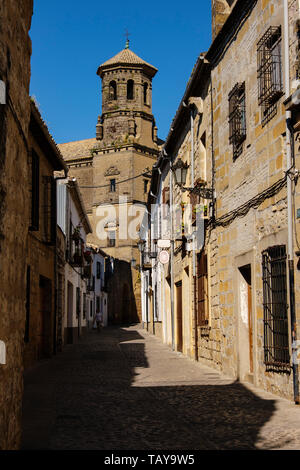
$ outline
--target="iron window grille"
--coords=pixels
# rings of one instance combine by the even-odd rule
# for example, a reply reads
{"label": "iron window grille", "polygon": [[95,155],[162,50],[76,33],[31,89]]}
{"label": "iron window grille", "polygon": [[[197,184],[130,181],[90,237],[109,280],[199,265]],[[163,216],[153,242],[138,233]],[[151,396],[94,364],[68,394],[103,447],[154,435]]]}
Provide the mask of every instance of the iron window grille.
{"label": "iron window grille", "polygon": [[274,246],[269,248],[262,253],[263,294],[264,326],[264,362],[267,368],[267,371],[290,372],[290,361],[288,323],[287,286],[286,263],[287,257],[286,252],[286,248],[283,244],[282,246]]}
{"label": "iron window grille", "polygon": [[264,125],[277,113],[277,101],[283,94],[282,58],[281,53],[281,26],[276,27],[270,27],[259,41],[257,46],[258,62],[258,100],[259,104],[262,108],[262,125]]}
{"label": "iron window grille", "polygon": [[242,152],[243,148],[242,144],[246,138],[246,112],[245,89],[245,83],[239,84],[239,83],[235,85],[228,98],[229,102],[229,141],[233,148],[233,155],[234,161]]}

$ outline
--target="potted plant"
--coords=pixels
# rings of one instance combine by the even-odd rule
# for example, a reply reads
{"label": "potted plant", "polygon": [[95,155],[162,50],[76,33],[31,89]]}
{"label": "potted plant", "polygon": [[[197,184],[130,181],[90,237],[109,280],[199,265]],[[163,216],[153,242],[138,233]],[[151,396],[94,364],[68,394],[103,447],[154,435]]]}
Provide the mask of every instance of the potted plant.
{"label": "potted plant", "polygon": [[92,255],[90,250],[86,250],[84,253],[84,257],[87,263],[92,263]]}

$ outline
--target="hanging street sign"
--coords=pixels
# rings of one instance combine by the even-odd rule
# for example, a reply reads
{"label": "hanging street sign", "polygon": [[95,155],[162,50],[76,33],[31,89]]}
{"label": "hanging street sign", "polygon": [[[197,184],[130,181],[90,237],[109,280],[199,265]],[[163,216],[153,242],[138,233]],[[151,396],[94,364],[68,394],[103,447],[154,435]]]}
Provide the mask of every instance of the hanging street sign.
{"label": "hanging street sign", "polygon": [[167,251],[163,250],[159,253],[159,261],[163,264],[167,264],[169,261],[169,253]]}

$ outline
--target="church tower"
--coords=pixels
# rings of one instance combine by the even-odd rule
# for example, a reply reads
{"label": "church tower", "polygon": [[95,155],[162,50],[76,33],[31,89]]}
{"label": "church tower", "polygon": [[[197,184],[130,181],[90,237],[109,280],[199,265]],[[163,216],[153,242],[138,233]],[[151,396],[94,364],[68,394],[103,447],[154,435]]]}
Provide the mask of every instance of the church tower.
{"label": "church tower", "polygon": [[134,52],[129,49],[129,42],[127,41],[126,48],[111,59],[101,65],[98,69],[97,74],[102,78],[102,115],[99,119],[97,127],[97,139],[102,142],[104,147],[109,147],[117,142],[118,144],[129,143],[136,143],[151,148],[156,148],[157,140],[157,130],[152,112],[152,80],[157,72],[156,68],[139,58]]}
{"label": "church tower", "polygon": [[59,145],[69,167],[70,174],[77,178],[93,231],[87,242],[100,248],[114,259],[114,274],[109,287],[109,315],[111,320],[117,323],[141,320],[139,270],[132,268],[133,260],[139,263],[139,252],[137,246],[138,236],[134,237],[134,232],[138,230],[140,215],[139,207],[145,207],[150,187],[151,170],[158,157],[161,143],[157,136],[157,129],[152,111],[152,80],[157,73],[157,69],[136,55],[129,47],[129,40],[125,48],[115,56],[100,65],[97,72],[102,82],[102,111],[96,126],[96,138]]}

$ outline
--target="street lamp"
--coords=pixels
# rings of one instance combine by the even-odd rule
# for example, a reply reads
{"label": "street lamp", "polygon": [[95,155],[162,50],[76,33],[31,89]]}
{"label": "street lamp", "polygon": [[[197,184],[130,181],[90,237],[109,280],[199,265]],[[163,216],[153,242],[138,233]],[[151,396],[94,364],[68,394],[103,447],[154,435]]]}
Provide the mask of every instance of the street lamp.
{"label": "street lamp", "polygon": [[212,188],[208,188],[204,187],[207,183],[205,182],[198,183],[198,184],[191,188],[189,187],[185,187],[187,177],[187,173],[189,166],[185,161],[184,163],[180,157],[173,166],[172,169],[174,173],[175,177],[176,184],[180,187],[183,192],[188,191],[197,195],[205,199],[214,199],[214,192]]}
{"label": "street lamp", "polygon": [[183,187],[185,185],[187,176],[187,173],[189,166],[186,162],[184,163],[181,158],[179,158],[173,167],[175,178],[176,183],[181,187]]}

